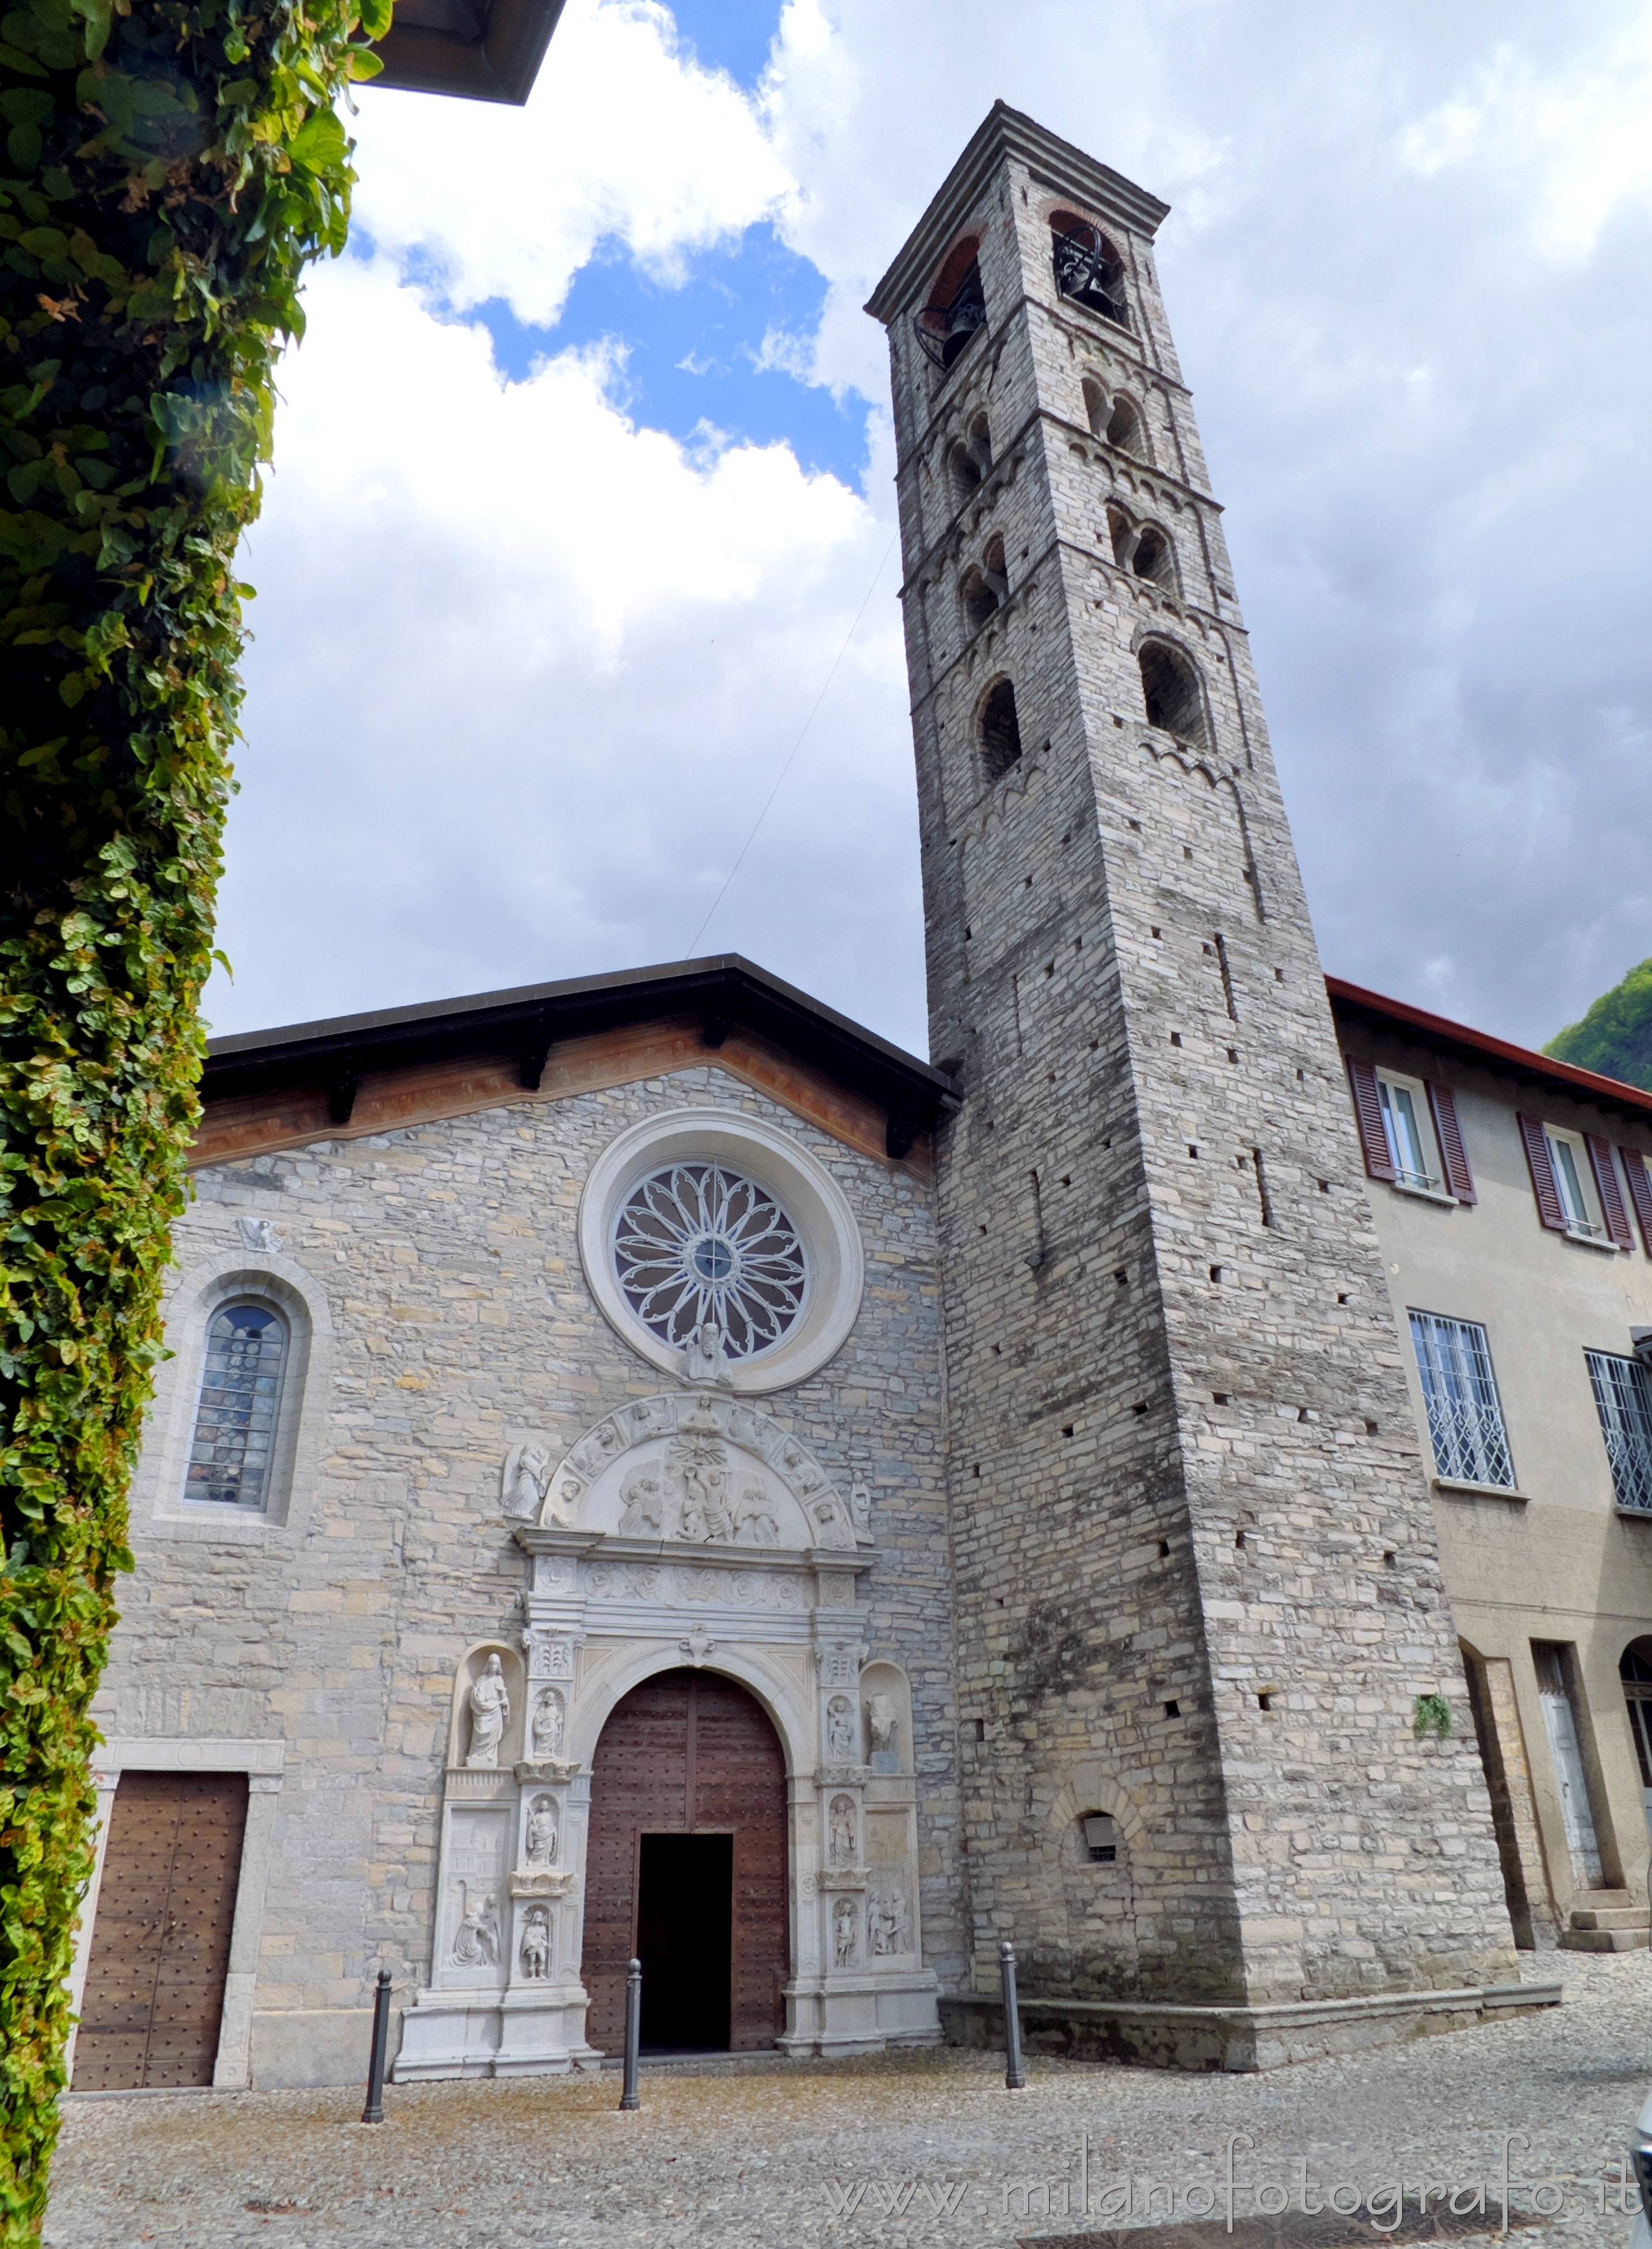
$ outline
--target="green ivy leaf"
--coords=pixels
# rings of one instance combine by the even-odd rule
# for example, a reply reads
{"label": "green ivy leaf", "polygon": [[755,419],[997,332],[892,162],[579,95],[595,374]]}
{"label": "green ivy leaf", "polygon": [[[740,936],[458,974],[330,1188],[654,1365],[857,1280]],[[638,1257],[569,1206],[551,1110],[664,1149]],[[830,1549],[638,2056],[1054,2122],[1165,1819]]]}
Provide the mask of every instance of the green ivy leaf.
{"label": "green ivy leaf", "polygon": [[348,152],[348,142],[341,122],[331,109],[315,111],[286,145],[293,162],[320,175],[343,165]]}

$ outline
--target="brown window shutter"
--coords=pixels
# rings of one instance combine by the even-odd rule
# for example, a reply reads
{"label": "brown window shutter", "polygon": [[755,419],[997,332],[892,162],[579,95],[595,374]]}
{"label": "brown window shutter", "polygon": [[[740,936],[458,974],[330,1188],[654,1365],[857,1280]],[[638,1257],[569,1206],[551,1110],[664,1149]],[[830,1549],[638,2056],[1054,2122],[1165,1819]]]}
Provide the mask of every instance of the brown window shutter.
{"label": "brown window shutter", "polygon": [[1392,1183],[1396,1176],[1385,1131],[1375,1068],[1371,1062],[1349,1056],[1347,1065],[1353,1090],[1355,1112],[1368,1175]]}
{"label": "brown window shutter", "polygon": [[1566,1232],[1566,1224],[1542,1122],[1524,1114],[1518,1114],[1518,1121],[1525,1146],[1541,1223],[1545,1228]]}
{"label": "brown window shutter", "polygon": [[1620,1147],[1620,1152],[1647,1255],[1652,1257],[1652,1183],[1643,1155],[1637,1148]]}
{"label": "brown window shutter", "polygon": [[1608,1235],[1620,1248],[1632,1249],[1633,1237],[1628,1214],[1621,1194],[1610,1142],[1599,1136],[1586,1133],[1585,1137]]}
{"label": "brown window shutter", "polygon": [[1461,1203],[1474,1204],[1477,1200],[1451,1087],[1429,1080],[1427,1089],[1448,1189]]}

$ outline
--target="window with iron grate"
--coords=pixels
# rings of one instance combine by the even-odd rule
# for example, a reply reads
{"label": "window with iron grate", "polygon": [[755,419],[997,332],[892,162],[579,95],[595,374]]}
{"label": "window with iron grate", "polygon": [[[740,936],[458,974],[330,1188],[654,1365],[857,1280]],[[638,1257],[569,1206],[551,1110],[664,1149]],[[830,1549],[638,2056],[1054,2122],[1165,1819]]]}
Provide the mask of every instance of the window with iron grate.
{"label": "window with iron grate", "polygon": [[1516,1481],[1485,1330],[1481,1324],[1413,1310],[1409,1318],[1438,1474],[1442,1478],[1513,1489]]}
{"label": "window with iron grate", "polygon": [[1617,1507],[1639,1514],[1652,1514],[1652,1386],[1646,1369],[1637,1358],[1587,1349],[1585,1354],[1613,1478]]}

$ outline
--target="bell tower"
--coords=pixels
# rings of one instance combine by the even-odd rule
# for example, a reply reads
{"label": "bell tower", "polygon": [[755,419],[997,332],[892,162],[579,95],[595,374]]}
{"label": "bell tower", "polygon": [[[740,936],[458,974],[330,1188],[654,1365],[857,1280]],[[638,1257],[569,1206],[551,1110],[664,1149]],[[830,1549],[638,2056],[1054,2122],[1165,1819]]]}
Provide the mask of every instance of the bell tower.
{"label": "bell tower", "polygon": [[[1493,1828],[1330,1013],[1222,529],[1153,264],[1165,203],[1000,103],[976,133],[868,306],[890,335],[926,914],[932,1046],[967,1094],[939,1145],[967,1877],[978,1986],[995,1977],[997,1940],[1016,1939],[1026,1989],[1049,1995],[1265,2003],[1504,1982],[1515,1966]],[[1446,1739],[1413,1733],[1418,1697],[1442,1694],[1456,1723]]]}

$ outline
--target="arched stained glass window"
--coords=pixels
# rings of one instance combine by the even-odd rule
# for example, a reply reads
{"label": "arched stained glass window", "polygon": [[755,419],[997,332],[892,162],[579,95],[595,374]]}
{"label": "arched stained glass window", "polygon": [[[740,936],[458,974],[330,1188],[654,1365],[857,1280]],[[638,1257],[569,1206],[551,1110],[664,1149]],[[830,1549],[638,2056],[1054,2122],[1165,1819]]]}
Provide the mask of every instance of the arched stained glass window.
{"label": "arched stained glass window", "polygon": [[287,1351],[287,1327],[279,1312],[252,1301],[226,1303],[214,1314],[209,1328],[196,1426],[185,1484],[187,1500],[262,1510],[268,1502],[272,1456]]}

